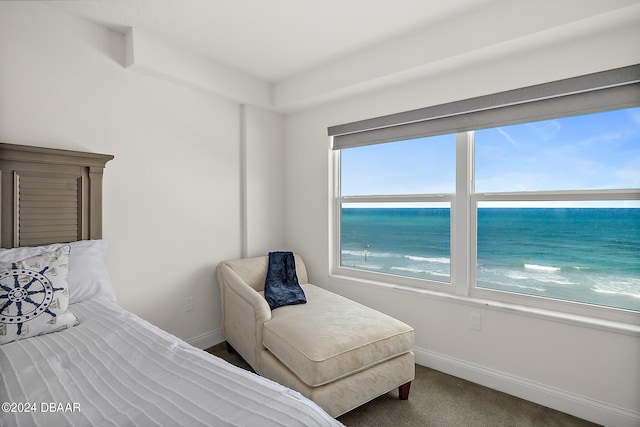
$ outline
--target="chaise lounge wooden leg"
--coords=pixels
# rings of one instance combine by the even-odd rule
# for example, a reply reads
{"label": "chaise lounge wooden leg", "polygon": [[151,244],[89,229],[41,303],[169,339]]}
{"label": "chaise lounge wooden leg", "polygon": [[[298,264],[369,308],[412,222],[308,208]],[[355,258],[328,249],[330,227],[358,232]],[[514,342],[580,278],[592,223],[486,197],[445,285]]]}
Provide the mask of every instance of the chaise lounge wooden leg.
{"label": "chaise lounge wooden leg", "polygon": [[409,396],[410,387],[411,385],[411,381],[410,381],[398,387],[399,395],[399,399],[402,400],[407,400]]}

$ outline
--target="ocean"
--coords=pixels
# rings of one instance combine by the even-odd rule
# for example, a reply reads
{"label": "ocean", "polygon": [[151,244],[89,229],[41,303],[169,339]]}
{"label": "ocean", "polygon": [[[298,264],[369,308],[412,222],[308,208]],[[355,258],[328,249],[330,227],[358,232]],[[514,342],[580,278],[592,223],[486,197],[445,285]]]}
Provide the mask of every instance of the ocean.
{"label": "ocean", "polygon": [[[477,278],[479,287],[541,296],[640,311],[640,208],[478,208],[478,233]],[[341,222],[341,266],[445,282],[450,282],[450,209],[426,208],[343,208]]]}

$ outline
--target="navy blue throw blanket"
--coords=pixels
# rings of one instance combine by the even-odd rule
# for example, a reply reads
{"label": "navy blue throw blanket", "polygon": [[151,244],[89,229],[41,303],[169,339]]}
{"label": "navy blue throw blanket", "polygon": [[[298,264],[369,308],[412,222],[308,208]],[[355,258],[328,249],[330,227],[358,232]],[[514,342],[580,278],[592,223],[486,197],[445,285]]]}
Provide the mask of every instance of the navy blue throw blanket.
{"label": "navy blue throw blanket", "polygon": [[295,263],[295,258],[292,252],[269,252],[269,258],[268,269],[265,283],[264,294],[266,300],[272,310],[285,305],[289,305],[302,304],[306,303],[306,297],[303,290],[299,284],[296,272]]}

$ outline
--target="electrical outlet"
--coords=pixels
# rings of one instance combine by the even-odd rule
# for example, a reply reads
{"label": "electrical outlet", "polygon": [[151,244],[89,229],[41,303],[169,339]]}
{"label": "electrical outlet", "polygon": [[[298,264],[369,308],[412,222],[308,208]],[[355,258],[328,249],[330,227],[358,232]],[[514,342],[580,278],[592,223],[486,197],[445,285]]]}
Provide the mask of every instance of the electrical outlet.
{"label": "electrical outlet", "polygon": [[193,296],[189,296],[184,298],[184,311],[186,312],[193,311],[194,309],[194,300]]}
{"label": "electrical outlet", "polygon": [[469,316],[469,325],[470,329],[477,331],[481,331],[481,317],[479,314],[475,313],[470,313]]}

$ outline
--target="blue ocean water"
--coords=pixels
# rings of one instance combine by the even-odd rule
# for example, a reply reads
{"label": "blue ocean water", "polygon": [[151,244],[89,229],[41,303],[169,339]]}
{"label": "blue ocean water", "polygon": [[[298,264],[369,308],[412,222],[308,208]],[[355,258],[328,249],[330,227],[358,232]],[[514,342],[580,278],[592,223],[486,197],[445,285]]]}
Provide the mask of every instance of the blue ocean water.
{"label": "blue ocean water", "polygon": [[[479,287],[577,301],[640,311],[640,208],[479,208],[478,213],[478,231],[477,278]],[[372,271],[450,282],[450,209],[412,208],[342,208],[341,265]]]}

